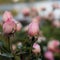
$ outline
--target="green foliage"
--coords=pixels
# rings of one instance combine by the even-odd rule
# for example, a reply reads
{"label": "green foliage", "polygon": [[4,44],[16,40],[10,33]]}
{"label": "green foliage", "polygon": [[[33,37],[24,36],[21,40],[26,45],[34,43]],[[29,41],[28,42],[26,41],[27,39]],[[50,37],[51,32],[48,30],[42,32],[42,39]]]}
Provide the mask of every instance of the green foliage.
{"label": "green foliage", "polygon": [[41,28],[41,29],[43,32],[44,36],[45,36],[49,39],[53,38],[54,39],[60,40],[60,28],[53,27],[50,21],[46,21],[46,22]]}

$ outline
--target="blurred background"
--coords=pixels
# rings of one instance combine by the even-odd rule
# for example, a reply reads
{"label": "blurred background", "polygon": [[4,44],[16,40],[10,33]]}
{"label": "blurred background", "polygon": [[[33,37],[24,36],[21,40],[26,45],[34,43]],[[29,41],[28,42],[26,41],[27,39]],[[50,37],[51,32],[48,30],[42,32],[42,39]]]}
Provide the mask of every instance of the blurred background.
{"label": "blurred background", "polygon": [[21,15],[22,14],[20,14],[22,9],[26,7],[30,7],[34,6],[34,7],[38,8],[42,6],[48,7],[50,10],[49,6],[53,4],[54,2],[58,2],[56,3],[60,4],[60,1],[58,0],[0,0],[0,22],[2,19],[2,13],[3,15],[4,11],[8,10],[11,11],[14,16],[14,18],[18,20],[19,18],[20,20]]}

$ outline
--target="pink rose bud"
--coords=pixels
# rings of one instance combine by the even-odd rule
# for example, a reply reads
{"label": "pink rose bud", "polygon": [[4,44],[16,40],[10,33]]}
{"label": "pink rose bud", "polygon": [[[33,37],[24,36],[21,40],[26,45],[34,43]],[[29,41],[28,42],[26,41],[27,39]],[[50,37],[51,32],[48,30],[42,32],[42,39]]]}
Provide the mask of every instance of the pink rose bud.
{"label": "pink rose bud", "polygon": [[15,20],[13,20],[16,24],[16,31],[20,31],[22,27],[22,24],[19,22]]}
{"label": "pink rose bud", "polygon": [[48,49],[54,52],[59,52],[60,51],[57,47],[59,46],[60,42],[57,40],[51,40],[53,41],[49,41],[48,44]]}
{"label": "pink rose bud", "polygon": [[17,31],[20,31],[22,27],[21,23],[18,23],[17,26],[16,30],[17,28]]}
{"label": "pink rose bud", "polygon": [[34,7],[32,7],[31,10],[35,12],[38,10]]}
{"label": "pink rose bud", "polygon": [[40,18],[38,17],[34,18],[33,18],[31,23],[29,24],[28,33],[30,36],[35,36],[39,34],[39,24]]}
{"label": "pink rose bud", "polygon": [[6,11],[5,11],[3,15],[3,22],[6,22],[8,20],[12,20],[13,18],[12,14],[10,13],[12,12]]}
{"label": "pink rose bud", "polygon": [[14,43],[12,46],[12,50],[15,51],[16,49],[16,45]]}
{"label": "pink rose bud", "polygon": [[29,16],[30,12],[29,8],[25,8],[25,10],[24,8],[22,12],[24,16]]}
{"label": "pink rose bud", "polygon": [[28,33],[31,37],[32,36],[38,35],[39,31],[39,24],[35,22],[33,22],[29,24]]}
{"label": "pink rose bud", "polygon": [[41,50],[39,45],[36,43],[33,44],[33,48],[32,52],[36,54],[40,53]]}
{"label": "pink rose bud", "polygon": [[14,32],[16,29],[16,24],[12,21],[8,21],[4,23],[3,26],[3,31],[5,34],[14,33]]}
{"label": "pink rose bud", "polygon": [[44,57],[48,60],[54,60],[53,53],[51,51],[47,51],[46,53],[45,51]]}

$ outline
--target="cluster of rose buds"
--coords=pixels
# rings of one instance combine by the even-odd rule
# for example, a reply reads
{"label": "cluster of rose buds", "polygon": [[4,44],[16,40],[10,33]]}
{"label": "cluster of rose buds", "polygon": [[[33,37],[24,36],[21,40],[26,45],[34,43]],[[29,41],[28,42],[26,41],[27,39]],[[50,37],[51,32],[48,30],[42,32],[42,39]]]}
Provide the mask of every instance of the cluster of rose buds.
{"label": "cluster of rose buds", "polygon": [[17,22],[19,21],[14,20],[13,16],[12,16],[11,12],[7,11],[5,11],[5,13],[3,15],[3,30],[4,34],[8,34],[13,33],[16,31],[20,31],[22,27],[21,23]]}
{"label": "cluster of rose buds", "polygon": [[[41,20],[40,16],[37,16],[32,18],[32,22],[24,28],[24,31],[26,31],[30,37],[34,37],[38,35],[39,35],[37,41],[33,43],[33,44],[32,48],[33,46],[32,52],[37,55],[38,54],[42,51],[40,50],[42,50],[40,44],[39,46],[40,43],[45,41],[47,39],[43,36],[40,36],[39,33],[40,32],[39,29],[40,31],[39,27],[39,23]],[[20,31],[22,27],[21,23],[15,20],[12,15],[9,11],[5,11],[5,13],[3,15],[3,30],[4,34],[9,34],[13,33],[17,31]],[[53,53],[54,52],[58,52],[59,54],[60,51],[58,47],[60,46],[60,42],[57,40],[52,40],[48,42],[47,46],[47,50],[44,54],[44,57],[48,60],[54,60]],[[28,16],[30,14],[30,10],[28,9],[24,10],[23,11],[24,16]],[[22,43],[20,41],[17,45],[19,49],[22,47]],[[16,46],[14,43],[12,46],[12,50],[15,51],[16,50]],[[36,11],[35,8],[32,8],[32,11]],[[57,26],[60,26],[60,24],[58,25],[58,22],[56,22],[56,24]],[[38,43],[39,43],[39,44],[38,45]],[[55,24],[55,23],[54,23],[54,24]]]}

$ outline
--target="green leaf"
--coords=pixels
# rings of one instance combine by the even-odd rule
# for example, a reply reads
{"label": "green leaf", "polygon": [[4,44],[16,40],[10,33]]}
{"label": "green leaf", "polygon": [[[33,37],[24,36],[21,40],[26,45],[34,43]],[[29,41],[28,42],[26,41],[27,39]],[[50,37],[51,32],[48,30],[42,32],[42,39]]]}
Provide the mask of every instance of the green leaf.
{"label": "green leaf", "polygon": [[14,56],[12,54],[4,53],[2,54],[0,54],[0,56],[9,58],[13,58]]}

